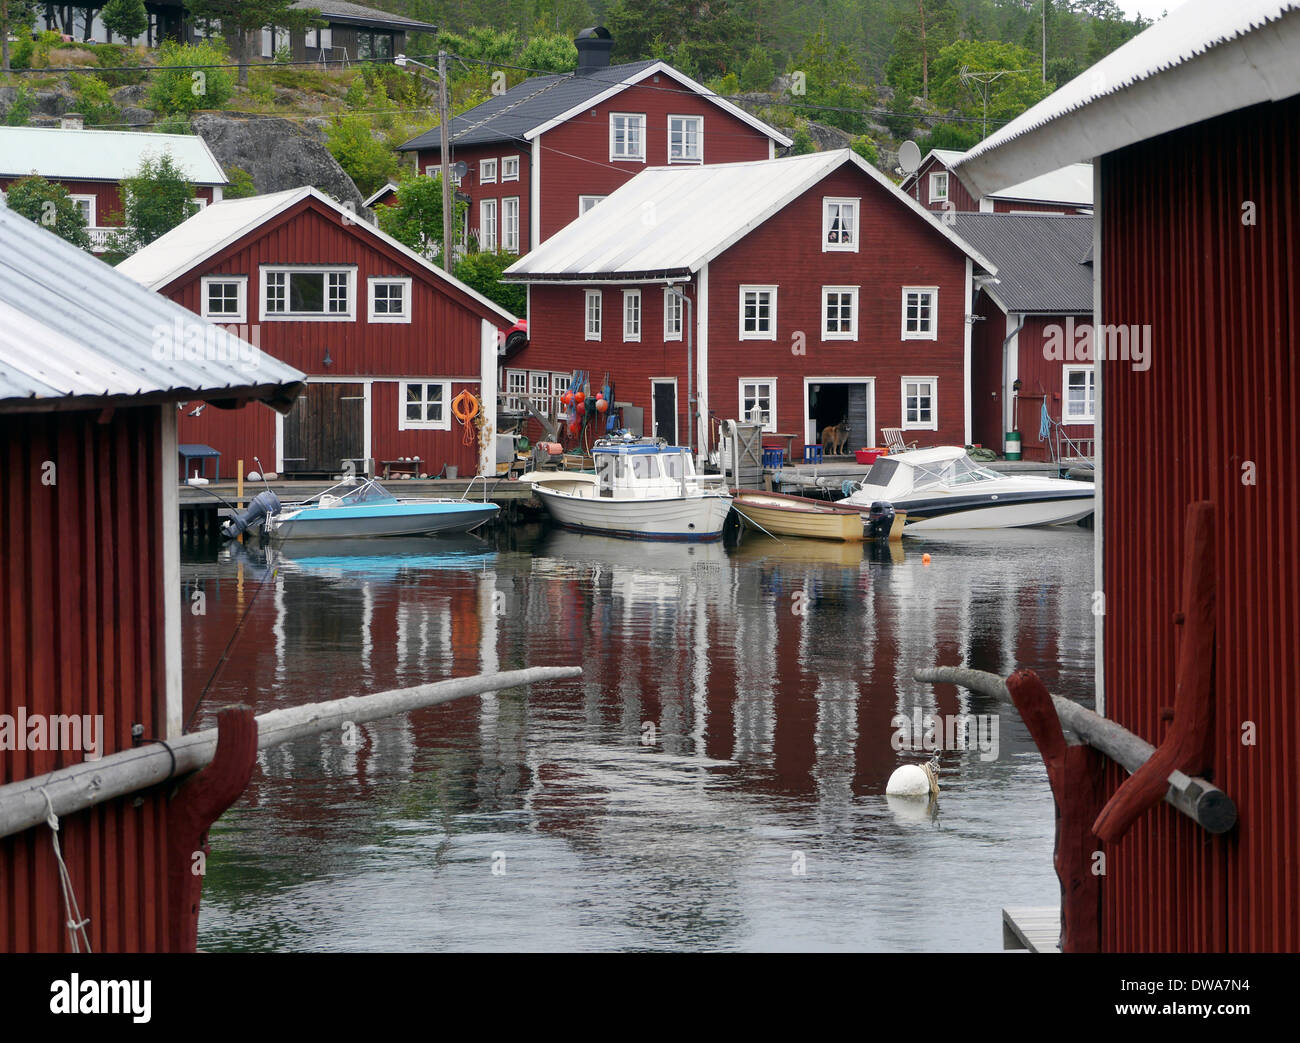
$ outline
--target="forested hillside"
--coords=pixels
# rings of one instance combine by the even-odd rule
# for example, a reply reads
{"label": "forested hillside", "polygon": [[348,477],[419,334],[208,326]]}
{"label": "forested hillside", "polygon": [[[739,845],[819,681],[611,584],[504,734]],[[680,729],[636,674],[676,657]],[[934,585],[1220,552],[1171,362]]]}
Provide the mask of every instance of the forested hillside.
{"label": "forested hillside", "polygon": [[[570,59],[564,44],[580,27],[602,23],[615,37],[614,62],[659,56],[725,94],[768,92],[776,86],[794,124],[805,118],[836,126],[854,136],[932,138],[924,143],[964,148],[1075,76],[1145,27],[1145,21],[1127,19],[1113,0],[377,0],[382,6],[441,25],[443,47],[498,63],[544,58],[539,67],[560,68]],[[412,45],[436,49],[435,41],[417,38]],[[782,73],[803,75],[776,84]]]}

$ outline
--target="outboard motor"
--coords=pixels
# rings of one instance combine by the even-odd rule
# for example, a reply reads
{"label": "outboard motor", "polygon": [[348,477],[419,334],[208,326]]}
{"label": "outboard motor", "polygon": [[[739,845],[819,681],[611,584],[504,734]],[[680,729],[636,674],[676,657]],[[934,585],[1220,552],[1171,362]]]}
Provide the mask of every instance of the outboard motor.
{"label": "outboard motor", "polygon": [[876,501],[871,504],[866,521],[866,534],[868,539],[875,540],[888,540],[895,519],[896,511],[891,503],[884,501]]}
{"label": "outboard motor", "polygon": [[234,539],[265,519],[279,512],[281,505],[275,493],[268,489],[257,494],[251,501],[248,508],[227,520],[222,529],[224,535],[230,539]]}

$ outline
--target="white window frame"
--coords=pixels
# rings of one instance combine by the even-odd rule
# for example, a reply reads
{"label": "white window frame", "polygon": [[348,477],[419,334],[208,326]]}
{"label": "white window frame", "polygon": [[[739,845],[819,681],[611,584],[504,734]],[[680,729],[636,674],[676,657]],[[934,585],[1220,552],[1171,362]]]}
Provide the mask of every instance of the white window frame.
{"label": "white window frame", "polygon": [[[481,251],[495,253],[499,239],[499,207],[497,198],[480,199],[479,208],[479,225],[478,244]],[[488,216],[490,212],[491,217],[490,226]],[[490,227],[491,235],[487,234]]]}
{"label": "white window frame", "polygon": [[[826,341],[855,341],[858,337],[858,320],[859,286],[838,285],[840,286],[822,286],[821,313],[821,340]],[[850,298],[849,330],[845,332],[837,331],[833,332],[828,329],[827,305],[829,296],[833,293],[838,294],[848,294]]]}
{"label": "white window frame", "polygon": [[[603,295],[601,289],[584,289],[584,333],[586,341],[598,341],[602,340],[603,308]],[[593,299],[595,303],[594,325],[592,305]]]}
{"label": "white window frame", "polygon": [[[372,323],[392,323],[409,324],[412,320],[412,277],[372,276],[367,279],[368,289],[368,321]],[[376,289],[379,284],[400,284],[402,288],[402,298],[403,308],[401,313],[377,313],[376,308]]]}
{"label": "white window frame", "polygon": [[[1096,372],[1093,366],[1065,366],[1062,373],[1062,411],[1061,424],[1095,424],[1096,418]],[[1085,417],[1069,414],[1070,396],[1070,376],[1079,373],[1086,374],[1088,382],[1085,386],[1085,390],[1091,390],[1092,409]]]}
{"label": "white window frame", "polygon": [[481,160],[479,165],[480,171],[480,184],[493,184],[497,183],[498,177],[498,160],[495,158]]}
{"label": "white window frame", "polygon": [[583,215],[600,202],[607,198],[607,196],[601,195],[579,195],[579,216]]}
{"label": "white window frame", "polygon": [[517,156],[507,156],[502,158],[501,162],[500,177],[501,182],[520,181],[520,158]]}
{"label": "white window frame", "polygon": [[70,194],[69,198],[75,203],[79,204],[84,202],[88,204],[88,214],[86,224],[87,228],[98,227],[97,220],[97,199],[95,195],[91,194]]}
{"label": "white window frame", "polygon": [[[203,318],[220,323],[234,323],[243,324],[247,322],[247,276],[205,276],[201,278],[200,293],[200,313]],[[214,313],[209,310],[209,287],[214,284],[235,284],[237,288],[236,298],[237,302],[237,314]]]}
{"label": "white window frame", "polygon": [[501,200],[501,234],[500,239],[502,249],[508,252],[518,254],[520,243],[520,197],[506,197]]}
{"label": "white window frame", "polygon": [[623,342],[640,342],[642,338],[642,295],[640,289],[629,289],[623,291]]}
{"label": "white window frame", "polygon": [[[684,316],[684,305],[681,297],[670,288],[665,288],[664,295],[664,323],[663,338],[664,342],[673,341],[679,341],[683,340]],[[677,329],[673,331],[674,319]]]}
{"label": "white window frame", "polygon": [[[336,322],[355,321],[357,304],[357,266],[265,265],[261,265],[259,277],[259,313],[262,321]],[[267,305],[270,276],[282,273],[290,277],[294,274],[322,274],[325,278],[325,303],[328,304],[328,277],[332,274],[343,274],[347,275],[348,307],[347,313],[312,313],[270,312]]]}
{"label": "white window frame", "polygon": [[[931,203],[948,201],[949,197],[950,176],[948,171],[936,171],[929,174],[929,199]],[[937,187],[942,184],[942,191]]]}
{"label": "white window frame", "polygon": [[326,27],[319,29],[306,29],[304,41],[307,48],[326,51],[332,51],[332,27]]}
{"label": "white window frame", "polygon": [[573,374],[569,372],[554,372],[550,373],[551,381],[551,411],[550,415],[559,416],[562,409],[560,397],[573,381]]}
{"label": "white window frame", "polygon": [[506,402],[505,408],[510,411],[521,412],[525,411],[525,403],[528,397],[529,383],[529,374],[527,370],[506,369],[504,383]]}
{"label": "white window frame", "polygon": [[[424,171],[425,176],[430,178],[440,176],[441,172],[441,164],[427,164]],[[450,170],[450,180],[453,186],[459,187],[462,182],[462,178],[454,172],[454,168]]]}
{"label": "white window frame", "polygon": [[[399,430],[451,430],[451,381],[435,378],[428,379],[411,379],[400,381],[398,389]],[[412,420],[407,419],[407,387],[413,385],[442,385],[442,421]]]}
{"label": "white window frame", "polygon": [[[645,113],[611,112],[609,127],[609,158],[611,162],[646,162],[646,136],[647,122]],[[616,150],[616,128],[618,119],[629,120],[634,119],[638,121],[639,131],[638,137],[639,152],[619,154]],[[625,144],[627,135],[625,131]]]}
{"label": "white window frame", "polygon": [[[762,377],[752,378],[740,377],[738,383],[738,395],[737,412],[742,422],[750,422],[745,412],[745,401],[746,397],[760,398],[757,392],[758,385],[767,385],[768,389],[769,409],[769,420],[761,426],[762,431],[774,434],[777,430],[777,377]],[[745,389],[746,384],[754,386],[756,390],[754,396],[746,396]]]}
{"label": "white window frame", "polygon": [[551,377],[550,371],[529,371],[527,384],[528,392],[528,400],[539,413],[545,416],[552,400]]}
{"label": "white window frame", "polygon": [[[775,341],[777,337],[777,285],[740,285],[738,295],[739,305],[738,340],[768,340]],[[762,332],[746,332],[745,325],[746,295],[751,292],[759,293],[766,292],[770,294],[769,322],[770,330]]]}
{"label": "white window frame", "polygon": [[[676,115],[670,114],[667,118],[668,131],[667,144],[667,160],[669,164],[701,165],[704,161],[704,117],[700,115]],[[673,158],[673,139],[674,129],[673,125],[675,121],[692,122],[696,125],[697,155],[693,157]]]}
{"label": "white window frame", "polygon": [[[938,300],[938,286],[903,286],[902,290],[901,327],[901,340],[937,340]],[[924,331],[909,331],[907,327],[908,321],[908,296],[913,293],[930,295],[929,329]]]}
{"label": "white window frame", "polygon": [[[901,380],[901,428],[908,430],[938,430],[938,409],[937,376],[903,376]],[[918,385],[917,398],[921,398],[919,385],[925,384],[929,386],[930,416],[930,422],[909,422],[907,418],[908,409],[907,404],[909,383]]]}
{"label": "white window frame", "polygon": [[[823,197],[822,252],[858,252],[859,246],[861,199],[854,197]],[[847,205],[852,206],[852,218],[849,243],[830,243],[831,226],[832,222],[831,211],[832,206],[842,207]]]}

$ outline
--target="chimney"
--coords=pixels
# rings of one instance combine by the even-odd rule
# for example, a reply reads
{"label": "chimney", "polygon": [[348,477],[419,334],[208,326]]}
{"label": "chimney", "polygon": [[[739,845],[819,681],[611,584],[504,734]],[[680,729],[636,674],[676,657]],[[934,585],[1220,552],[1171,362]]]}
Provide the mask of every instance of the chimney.
{"label": "chimney", "polygon": [[578,63],[575,75],[581,76],[590,75],[594,72],[609,67],[613,41],[610,33],[605,27],[590,27],[580,31],[574,41],[578,54]]}
{"label": "chimney", "polygon": [[60,116],[60,129],[80,130],[84,130],[84,116],[79,113],[70,112]]}

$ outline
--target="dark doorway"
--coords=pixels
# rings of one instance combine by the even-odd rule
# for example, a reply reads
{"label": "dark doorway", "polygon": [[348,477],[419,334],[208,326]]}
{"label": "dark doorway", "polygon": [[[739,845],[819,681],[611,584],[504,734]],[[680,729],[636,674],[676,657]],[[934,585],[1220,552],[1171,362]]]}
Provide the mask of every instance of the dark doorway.
{"label": "dark doorway", "polygon": [[341,472],[345,460],[351,460],[359,474],[363,469],[364,435],[364,384],[309,383],[284,420],[284,474],[331,475]]}
{"label": "dark doorway", "polygon": [[658,381],[653,383],[654,409],[654,433],[657,438],[664,439],[669,445],[677,445],[676,382]]}
{"label": "dark doorway", "polygon": [[808,385],[808,416],[813,422],[816,443],[821,444],[825,428],[847,422],[847,440],[845,444],[845,455],[852,453],[854,449],[870,446],[874,441],[873,422],[867,382],[818,382]]}

